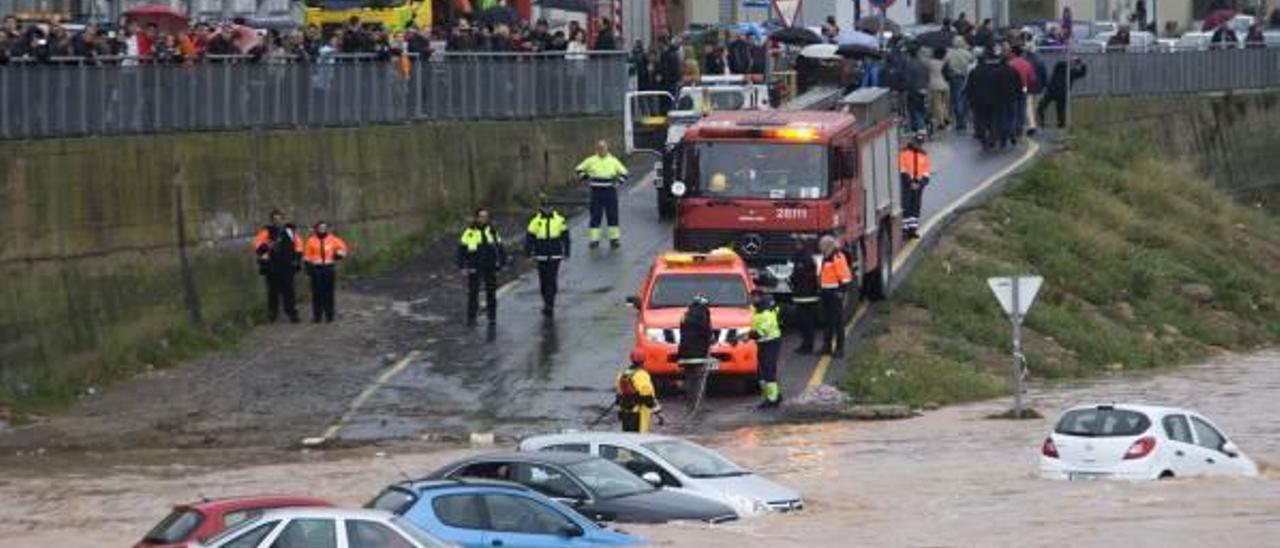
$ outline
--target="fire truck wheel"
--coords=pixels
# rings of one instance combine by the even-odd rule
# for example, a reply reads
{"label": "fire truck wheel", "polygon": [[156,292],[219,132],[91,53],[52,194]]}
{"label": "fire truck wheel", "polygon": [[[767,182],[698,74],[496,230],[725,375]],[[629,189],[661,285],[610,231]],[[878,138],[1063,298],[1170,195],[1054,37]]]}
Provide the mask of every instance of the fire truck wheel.
{"label": "fire truck wheel", "polygon": [[877,249],[878,261],[878,269],[872,273],[867,286],[867,295],[874,300],[880,300],[887,298],[891,285],[893,252],[892,251],[892,240],[888,228],[882,228],[879,232]]}

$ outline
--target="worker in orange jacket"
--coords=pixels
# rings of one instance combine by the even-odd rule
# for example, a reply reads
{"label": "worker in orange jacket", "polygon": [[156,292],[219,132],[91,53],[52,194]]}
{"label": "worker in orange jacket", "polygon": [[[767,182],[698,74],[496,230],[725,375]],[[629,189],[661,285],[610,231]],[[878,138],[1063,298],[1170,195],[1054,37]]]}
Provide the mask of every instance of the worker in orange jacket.
{"label": "worker in orange jacket", "polygon": [[258,262],[259,272],[265,279],[268,293],[268,319],[273,322],[277,319],[279,310],[283,308],[293,324],[299,321],[295,302],[294,277],[301,266],[301,259],[303,252],[303,243],[294,225],[285,222],[283,212],[277,209],[272,211],[270,215],[271,223],[259,229],[253,240],[252,246]]}
{"label": "worker in orange jacket", "polygon": [[822,257],[819,273],[820,297],[822,307],[824,326],[824,342],[821,354],[834,354],[836,358],[843,357],[845,344],[844,321],[844,301],[853,279],[847,255],[841,250],[838,241],[833,236],[825,236],[818,242]]}
{"label": "worker in orange jacket", "polygon": [[307,240],[304,249],[304,263],[311,282],[313,323],[333,322],[335,314],[336,264],[347,256],[348,250],[347,244],[338,236],[331,233],[328,223],[321,221],[314,225],[312,233]]}
{"label": "worker in orange jacket", "polygon": [[903,205],[903,219],[905,236],[910,239],[918,238],[919,221],[924,189],[930,183],[931,167],[930,159],[923,146],[926,136],[925,132],[918,132],[900,152],[899,157],[899,163],[901,190]]}

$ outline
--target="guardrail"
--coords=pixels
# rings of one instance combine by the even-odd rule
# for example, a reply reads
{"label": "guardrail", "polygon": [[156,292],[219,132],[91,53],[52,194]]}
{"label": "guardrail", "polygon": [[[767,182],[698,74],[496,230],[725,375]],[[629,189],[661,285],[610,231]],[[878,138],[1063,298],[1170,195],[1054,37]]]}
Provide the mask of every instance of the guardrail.
{"label": "guardrail", "polygon": [[1164,52],[1056,53],[1041,53],[1050,71],[1056,62],[1069,56],[1082,58],[1087,67],[1087,76],[1075,83],[1070,92],[1072,97],[1097,97],[1182,94],[1280,88],[1280,48],[1270,48]]}
{"label": "guardrail", "polygon": [[370,57],[327,58],[318,62],[302,63],[279,59],[250,63],[241,58],[213,58],[194,65],[136,64],[136,60],[98,59],[90,63],[80,59],[54,60],[50,63],[0,65],[0,139],[281,127],[338,126],[444,120],[519,119],[620,114],[627,83],[626,54],[611,52],[588,54],[450,54],[410,60],[404,67],[398,59],[377,61]]}

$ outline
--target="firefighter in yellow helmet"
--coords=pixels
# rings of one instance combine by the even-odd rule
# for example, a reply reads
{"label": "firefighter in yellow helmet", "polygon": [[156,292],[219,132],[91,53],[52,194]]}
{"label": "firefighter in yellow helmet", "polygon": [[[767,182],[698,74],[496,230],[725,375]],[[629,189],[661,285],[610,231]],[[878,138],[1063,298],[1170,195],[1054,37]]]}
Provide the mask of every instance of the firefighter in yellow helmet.
{"label": "firefighter in yellow helmet", "polygon": [[648,433],[650,429],[652,415],[661,412],[661,406],[657,399],[654,387],[649,373],[643,368],[644,354],[639,349],[631,352],[629,366],[618,375],[615,383],[616,391],[615,402],[619,410],[618,415],[624,432]]}

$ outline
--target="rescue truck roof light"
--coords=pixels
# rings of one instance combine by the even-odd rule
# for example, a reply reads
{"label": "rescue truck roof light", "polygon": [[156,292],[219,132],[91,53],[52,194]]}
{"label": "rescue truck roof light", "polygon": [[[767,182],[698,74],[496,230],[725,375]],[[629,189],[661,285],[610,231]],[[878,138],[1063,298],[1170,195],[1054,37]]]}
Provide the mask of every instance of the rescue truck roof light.
{"label": "rescue truck roof light", "polygon": [[[731,138],[751,138],[774,139],[788,141],[809,142],[818,140],[819,134],[817,128],[810,126],[781,125],[777,127],[711,127],[703,129],[703,133],[708,137]],[[753,126],[760,126],[765,124],[752,123]]]}
{"label": "rescue truck roof light", "polygon": [[669,266],[687,266],[696,264],[713,263],[722,263],[726,264],[734,262],[737,258],[737,254],[730,250],[721,248],[707,253],[669,252],[663,255],[662,261]]}

